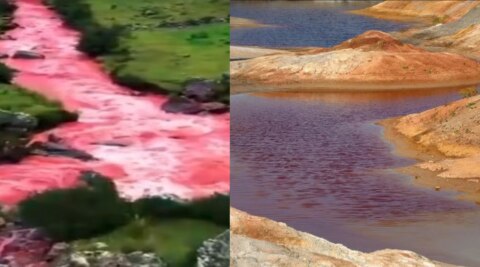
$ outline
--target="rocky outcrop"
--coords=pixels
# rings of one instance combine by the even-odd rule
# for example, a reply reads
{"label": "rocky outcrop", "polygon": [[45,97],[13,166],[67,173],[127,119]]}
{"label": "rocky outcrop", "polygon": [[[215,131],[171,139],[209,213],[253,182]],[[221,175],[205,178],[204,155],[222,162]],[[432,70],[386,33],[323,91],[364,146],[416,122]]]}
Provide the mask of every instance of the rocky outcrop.
{"label": "rocky outcrop", "polygon": [[231,213],[231,267],[251,267],[260,266],[264,267],[311,266],[322,266],[363,267],[367,266],[384,267],[416,267],[421,266],[428,267],[445,266],[449,265],[433,261],[410,251],[388,249],[369,253],[364,253],[352,250],[340,244],[334,244],[324,239],[305,233],[301,232],[289,227],[285,224],[272,221],[268,219],[250,215],[232,208]]}
{"label": "rocky outcrop", "polygon": [[403,43],[386,33],[378,31],[369,31],[356,37],[331,48],[321,48],[299,49],[288,53],[269,55],[247,60],[231,62],[232,80],[234,84],[258,84],[286,88],[318,89],[359,90],[389,90],[415,88],[428,88],[449,87],[475,84],[480,82],[480,63],[462,56],[443,52],[432,52],[407,44]]}
{"label": "rocky outcrop", "polygon": [[46,57],[42,54],[34,51],[20,50],[18,51],[17,51],[13,54],[12,58],[17,59],[43,59]]}
{"label": "rocky outcrop", "polygon": [[28,140],[25,136],[36,128],[38,124],[37,119],[25,113],[19,113],[0,110],[0,164],[5,163],[15,163],[19,161],[24,157],[29,154],[29,150],[27,147]]}
{"label": "rocky outcrop", "polygon": [[169,266],[166,262],[158,257],[153,253],[148,253],[140,251],[136,251],[129,253],[122,253],[109,251],[107,245],[99,242],[92,245],[94,249],[90,250],[84,250],[76,251],[74,247],[65,243],[58,243],[53,245],[49,253],[52,267],[68,267],[72,266],[81,267],[107,267],[111,266],[120,267],[135,267],[139,266],[146,267],[165,267]]}
{"label": "rocky outcrop", "polygon": [[212,239],[210,239],[204,242],[197,252],[197,267],[228,267],[230,263],[230,233],[228,229],[227,231]]}
{"label": "rocky outcrop", "polygon": [[405,20],[421,21],[429,23],[446,23],[457,20],[463,16],[473,8],[479,5],[479,1],[458,0],[434,1],[412,0],[400,1],[392,0],[388,0],[371,7],[361,10],[353,11],[353,13],[371,16],[384,19]]}
{"label": "rocky outcrop", "polygon": [[53,156],[59,156],[72,158],[81,160],[85,161],[94,160],[95,158],[89,154],[85,152],[75,149],[61,142],[54,142],[51,141],[42,143],[40,142],[35,143],[30,146],[31,153],[32,155]]}
{"label": "rocky outcrop", "polygon": [[229,97],[225,94],[229,89],[225,83],[229,82],[229,77],[226,73],[221,81],[198,79],[193,79],[186,82],[184,87],[179,96],[172,96],[160,107],[165,111],[169,113],[197,114],[202,113],[224,113],[229,111],[229,106],[225,103],[219,101],[225,100],[224,97]]}
{"label": "rocky outcrop", "polygon": [[21,133],[26,133],[35,129],[38,125],[37,119],[25,113],[17,112],[12,112],[0,110],[0,131],[14,134]]}

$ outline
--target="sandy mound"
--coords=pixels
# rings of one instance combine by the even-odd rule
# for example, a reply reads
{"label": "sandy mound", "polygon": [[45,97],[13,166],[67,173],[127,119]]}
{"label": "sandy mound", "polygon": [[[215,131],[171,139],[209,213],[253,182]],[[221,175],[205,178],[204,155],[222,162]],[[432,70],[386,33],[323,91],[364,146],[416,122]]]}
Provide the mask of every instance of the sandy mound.
{"label": "sandy mound", "polygon": [[480,96],[476,96],[457,101],[445,106],[438,107],[421,113],[408,115],[400,118],[394,121],[393,126],[396,131],[409,138],[423,148],[427,148],[431,151],[439,152],[446,157],[436,160],[432,160],[418,164],[419,167],[425,169],[438,173],[438,176],[446,178],[480,178]]}
{"label": "sandy mound", "polygon": [[467,28],[459,30],[459,31],[451,35],[444,36],[434,39],[426,41],[423,45],[428,47],[430,46],[437,47],[454,48],[464,52],[471,52],[480,54],[480,24],[475,24],[467,27]]}
{"label": "sandy mound", "polygon": [[426,49],[432,50],[451,51],[456,53],[465,54],[466,56],[480,59],[480,5],[470,10],[466,15],[453,22],[420,28],[413,28],[406,31],[398,32],[392,34],[405,42],[413,44]]}
{"label": "sandy mound", "polygon": [[430,267],[447,265],[432,261],[411,251],[393,250],[388,249],[374,252],[368,254],[352,250],[340,244],[334,244],[324,239],[305,233],[297,231],[282,223],[275,222],[265,218],[257,217],[248,214],[231,208],[231,267],[270,266],[280,267],[295,266],[337,266],[354,267],[358,266],[397,267],[408,267],[419,266]]}
{"label": "sandy mound", "polygon": [[231,62],[231,72],[234,83],[241,83],[299,87],[299,85],[307,87],[318,88],[361,90],[376,90],[418,88],[434,88],[476,84],[480,81],[480,64],[473,60],[457,55],[449,53],[434,53],[401,42],[386,33],[378,31],[369,31],[329,49],[320,48],[275,55],[269,55],[248,60]]}
{"label": "sandy mound", "polygon": [[422,21],[430,23],[445,23],[457,20],[463,16],[473,8],[480,4],[480,1],[456,0],[446,1],[406,1],[388,0],[374,6],[361,10],[353,11],[353,13],[371,16],[385,19]]}

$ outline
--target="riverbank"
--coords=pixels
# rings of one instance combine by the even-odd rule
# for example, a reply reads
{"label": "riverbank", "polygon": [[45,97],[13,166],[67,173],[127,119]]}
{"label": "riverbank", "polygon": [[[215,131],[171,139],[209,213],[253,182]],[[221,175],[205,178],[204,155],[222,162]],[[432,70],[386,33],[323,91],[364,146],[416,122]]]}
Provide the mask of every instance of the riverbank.
{"label": "riverbank", "polygon": [[417,164],[400,169],[399,171],[412,175],[418,183],[428,186],[436,190],[450,189],[462,193],[461,197],[478,202],[480,201],[480,170],[477,166],[480,161],[480,149],[477,138],[478,134],[477,102],[480,101],[480,97],[476,96],[456,101],[448,105],[436,108],[419,113],[385,120],[379,123],[385,128],[385,139],[394,144],[396,150],[400,155],[418,160]]}
{"label": "riverbank", "polygon": [[231,243],[232,247],[231,254],[232,266],[236,267],[247,266],[312,266],[353,266],[400,266],[404,267],[411,266],[453,266],[431,260],[410,251],[389,249],[367,253],[352,250],[340,244],[334,244],[326,240],[294,229],[283,223],[279,223],[268,219],[251,215],[231,207],[230,213],[231,219]]}
{"label": "riverbank", "polygon": [[[17,70],[13,83],[29,91],[26,96],[41,95],[78,114],[78,121],[62,124],[35,135],[34,140],[46,143],[57,156],[51,156],[35,146],[35,155],[30,155],[19,162],[0,165],[0,204],[14,210],[19,207],[21,215],[14,213],[0,225],[0,259],[2,264],[25,266],[32,264],[52,265],[50,260],[59,253],[65,253],[67,261],[57,266],[74,265],[101,261],[108,265],[126,264],[125,260],[147,263],[158,256],[148,252],[152,246],[175,267],[184,264],[190,266],[201,257],[214,258],[218,253],[210,251],[211,239],[229,226],[224,222],[218,227],[212,220],[228,218],[228,196],[223,195],[221,203],[227,210],[221,210],[215,203],[207,209],[215,215],[202,213],[202,205],[194,201],[220,193],[229,193],[229,114],[212,115],[205,113],[196,116],[168,113],[161,109],[167,101],[167,97],[147,93],[141,94],[115,84],[97,61],[77,50],[83,39],[81,34],[65,26],[64,21],[40,0],[18,0],[13,22],[19,26],[9,31],[0,42],[0,51],[10,56],[21,48],[27,50],[34,58],[11,57],[5,60],[7,65]],[[173,206],[178,208],[176,216],[198,216],[185,222],[172,215],[172,220],[163,224],[149,221],[148,225],[132,220],[140,216],[127,206],[155,195],[161,203],[153,206],[169,209]],[[115,187],[115,192],[99,192],[91,183],[97,175],[103,176],[102,189]],[[43,107],[28,99],[17,104],[27,110],[42,111]],[[74,158],[59,154],[67,147],[81,153],[81,157]],[[87,248],[93,241],[87,239],[99,237],[104,241],[100,248]],[[78,249],[71,250],[72,246],[64,242],[78,241]],[[169,249],[159,248],[159,240],[168,244]],[[205,252],[196,252],[201,242]],[[154,239],[136,238],[143,234]],[[160,198],[169,196],[166,205]],[[150,266],[165,266],[163,261]],[[183,235],[168,235],[180,231]],[[7,93],[12,94],[12,88],[7,88]],[[112,246],[110,237],[115,240]]]}
{"label": "riverbank", "polygon": [[251,19],[235,17],[231,17],[230,20],[230,27],[231,29],[248,28],[254,28],[267,27],[271,27],[270,25],[266,25],[259,22]]}
{"label": "riverbank", "polygon": [[[265,91],[294,89],[308,91],[322,90],[350,91],[400,90],[420,88],[445,88],[476,84],[480,82],[480,63],[462,56],[441,52],[430,52],[408,44],[403,43],[386,33],[378,31],[369,31],[331,48],[313,48],[262,56],[250,59],[231,61],[232,82],[233,86],[246,85]],[[233,91],[239,92],[238,88]]]}
{"label": "riverbank", "polygon": [[[187,4],[178,0],[166,2],[158,2],[146,4],[139,2],[126,3],[116,0],[101,1],[95,0],[86,0],[70,4],[67,8],[62,1],[49,0],[49,4],[67,19],[68,25],[82,32],[87,38],[81,39],[79,48],[94,51],[104,68],[118,84],[142,91],[151,91],[164,94],[180,94],[188,82],[194,78],[210,80],[220,80],[223,74],[228,72],[228,64],[223,59],[228,55],[229,33],[228,19],[229,2],[224,0],[206,3],[195,1]],[[99,35],[110,35],[112,47],[103,47],[102,40],[97,40]],[[220,100],[226,93],[221,91]],[[84,17],[75,17],[79,12]]]}

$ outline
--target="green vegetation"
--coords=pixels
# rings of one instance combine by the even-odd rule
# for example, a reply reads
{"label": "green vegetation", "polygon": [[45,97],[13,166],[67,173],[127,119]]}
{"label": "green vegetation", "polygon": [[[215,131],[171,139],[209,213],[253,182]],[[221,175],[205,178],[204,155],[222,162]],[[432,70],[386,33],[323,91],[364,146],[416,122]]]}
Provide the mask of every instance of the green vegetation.
{"label": "green vegetation", "polygon": [[196,201],[183,203],[173,200],[158,197],[146,198],[137,200],[133,205],[134,207],[135,213],[142,217],[157,219],[168,218],[185,218],[209,221],[221,226],[229,227],[229,196],[218,195],[217,196],[205,199],[200,199]]}
{"label": "green vegetation", "polygon": [[[134,1],[112,0],[80,0],[74,1],[52,0],[45,0],[61,14],[69,25],[81,31],[84,35],[78,48],[94,56],[99,56],[105,67],[117,82],[140,90],[152,90],[177,94],[186,80],[193,78],[220,79],[222,73],[227,73],[229,66],[229,25],[228,21],[229,5],[229,0],[156,0]],[[103,44],[98,39],[104,40],[108,39],[108,44]]]}
{"label": "green vegetation", "polygon": [[90,250],[96,242],[102,242],[108,245],[111,250],[127,253],[134,251],[154,252],[158,256],[164,259],[173,266],[182,266],[189,267],[194,266],[194,261],[196,257],[192,259],[190,255],[196,255],[196,249],[201,245],[203,241],[216,236],[226,229],[216,225],[202,220],[182,219],[169,219],[162,221],[157,221],[145,219],[138,219],[125,226],[118,229],[108,234],[91,239],[81,240],[74,243],[77,250]]}
{"label": "green vegetation", "polygon": [[475,96],[478,94],[478,89],[474,86],[466,88],[465,88],[459,91],[459,93],[463,98],[467,98]]}
{"label": "green vegetation", "polygon": [[[13,70],[0,63],[0,110],[3,114],[5,111],[14,113],[23,112],[35,118],[36,122],[31,123],[29,119],[24,119],[25,129],[18,131],[8,131],[1,128],[6,125],[0,125],[0,162],[17,162],[29,154],[30,150],[27,146],[28,144],[28,136],[33,133],[29,131],[39,131],[51,128],[61,123],[69,121],[74,121],[78,118],[77,114],[71,113],[63,110],[60,104],[50,101],[39,95],[28,91],[11,84],[10,82],[13,76]],[[3,123],[8,125],[13,118],[7,119],[5,117]]]}
{"label": "green vegetation", "polygon": [[93,172],[86,172],[81,177],[82,185],[75,188],[50,190],[34,196],[20,203],[18,213],[22,222],[29,226],[43,229],[49,236],[58,241],[70,241],[77,240],[76,244],[80,249],[87,248],[95,241],[105,242],[113,250],[124,252],[130,252],[134,250],[152,251],[176,266],[192,266],[193,255],[202,242],[217,235],[229,227],[229,196],[217,195],[212,197],[188,202],[181,202],[158,197],[140,199],[132,203],[120,198],[112,182],[107,178]]}
{"label": "green vegetation", "polygon": [[82,181],[86,183],[86,186],[60,190],[51,190],[28,199],[20,203],[19,208],[19,215],[25,223],[31,226],[41,227],[49,236],[55,240],[67,241],[91,237],[105,233],[120,226],[124,225],[130,221],[132,217],[129,206],[119,197],[112,181],[99,175],[91,173],[87,173],[82,176]]}
{"label": "green vegetation", "polygon": [[43,97],[35,93],[31,92],[10,84],[0,83],[0,110],[4,110],[14,112],[21,112],[26,113],[34,117],[38,120],[38,126],[36,130],[44,130],[55,126],[61,123],[76,120],[78,116],[77,114],[68,112],[62,109],[60,104],[50,101]]}
{"label": "green vegetation", "polygon": [[127,51],[122,51],[118,49],[120,44],[120,38],[125,32],[124,28],[118,25],[112,25],[109,27],[105,27],[97,23],[86,0],[71,1],[55,0],[45,0],[45,2],[55,8],[62,16],[64,20],[68,25],[82,33],[82,37],[79,42],[78,49],[93,57],[99,56],[107,54],[112,54],[120,52],[124,53]]}
{"label": "green vegetation", "polygon": [[12,4],[12,1],[6,0],[0,0],[0,32],[2,33],[12,28],[13,26],[11,23],[11,16],[15,10],[16,6]]}

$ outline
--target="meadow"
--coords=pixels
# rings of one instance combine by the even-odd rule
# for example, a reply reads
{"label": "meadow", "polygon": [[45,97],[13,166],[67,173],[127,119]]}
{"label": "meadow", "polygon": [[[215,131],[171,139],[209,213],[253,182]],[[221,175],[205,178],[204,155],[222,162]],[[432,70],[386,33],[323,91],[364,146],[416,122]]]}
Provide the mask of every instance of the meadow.
{"label": "meadow", "polygon": [[[119,0],[84,0],[80,1],[89,7],[89,14],[87,19],[77,19],[83,26],[88,19],[96,27],[101,27],[106,29],[120,27],[125,30],[118,39],[118,48],[99,55],[99,59],[103,62],[105,69],[112,74],[112,77],[120,83],[140,90],[146,87],[152,87],[164,93],[176,93],[181,89],[185,82],[193,78],[214,79],[220,79],[222,74],[228,72],[229,66],[229,0],[191,0],[185,1],[177,0],[163,1],[159,0],[131,1],[127,2]],[[57,2],[57,9],[62,9],[60,1],[50,0],[51,4]],[[67,16],[83,16],[73,12]],[[85,28],[80,30],[84,32],[89,32]]]}

